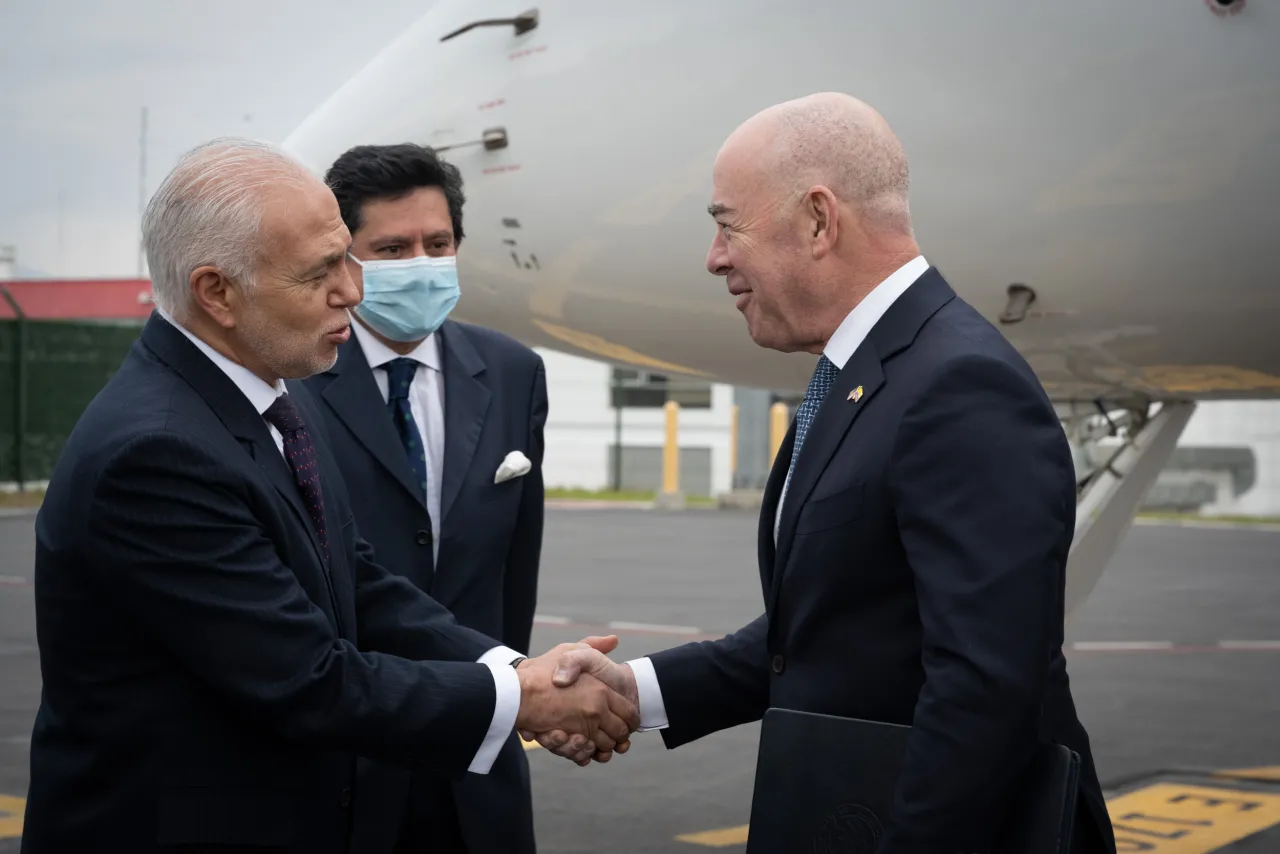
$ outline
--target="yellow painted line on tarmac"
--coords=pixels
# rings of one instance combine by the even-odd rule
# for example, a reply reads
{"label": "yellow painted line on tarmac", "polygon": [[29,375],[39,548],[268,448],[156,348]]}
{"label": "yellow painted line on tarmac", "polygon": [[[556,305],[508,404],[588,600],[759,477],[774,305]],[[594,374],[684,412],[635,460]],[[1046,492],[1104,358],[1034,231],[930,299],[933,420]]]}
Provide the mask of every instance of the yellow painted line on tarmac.
{"label": "yellow painted line on tarmac", "polygon": [[1222,770],[1214,773],[1219,777],[1280,783],[1280,766],[1268,766],[1264,767]]}
{"label": "yellow painted line on tarmac", "polygon": [[681,835],[677,836],[675,840],[707,847],[725,847],[747,843],[749,825],[741,825],[741,826]]}
{"label": "yellow painted line on tarmac", "polygon": [[532,741],[526,741],[521,736],[521,740],[523,748],[526,752],[541,748],[541,745],[536,740]]}
{"label": "yellow painted line on tarmac", "polygon": [[22,837],[26,801],[22,798],[0,795],[0,839],[15,838]]}
{"label": "yellow painted line on tarmac", "polygon": [[[1221,787],[1211,787],[1161,782],[1109,799],[1108,808],[1117,842],[1117,853],[1138,852],[1145,854],[1207,854],[1280,824],[1280,795]],[[749,825],[678,835],[675,840],[695,845],[716,848],[746,844]],[[1280,766],[1224,774],[1280,773]],[[1259,774],[1253,779],[1264,779]]]}
{"label": "yellow painted line on tarmac", "polygon": [[1280,796],[1244,790],[1166,783],[1158,783],[1109,800],[1108,807],[1116,839],[1117,852],[1149,852],[1153,854],[1207,854],[1260,832],[1280,823]]}

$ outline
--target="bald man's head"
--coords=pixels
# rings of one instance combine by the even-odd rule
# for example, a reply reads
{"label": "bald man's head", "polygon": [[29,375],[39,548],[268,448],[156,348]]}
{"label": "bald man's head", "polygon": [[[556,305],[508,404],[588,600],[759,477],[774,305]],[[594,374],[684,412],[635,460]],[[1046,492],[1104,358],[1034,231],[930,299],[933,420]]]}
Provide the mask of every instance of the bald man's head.
{"label": "bald man's head", "polygon": [[725,141],[720,157],[754,164],[763,185],[779,192],[780,200],[797,199],[815,185],[825,186],[873,227],[910,233],[908,160],[899,141],[883,117],[870,106],[852,96],[836,93],[820,93],[769,107],[747,120]]}
{"label": "bald man's head", "polygon": [[719,229],[707,260],[709,271],[726,277],[756,343],[776,349],[818,352],[851,309],[888,274],[917,254],[908,205],[909,171],[904,149],[883,117],[868,105],[845,94],[821,93],[769,107],[747,120],[728,137],[715,161],[711,210]]}

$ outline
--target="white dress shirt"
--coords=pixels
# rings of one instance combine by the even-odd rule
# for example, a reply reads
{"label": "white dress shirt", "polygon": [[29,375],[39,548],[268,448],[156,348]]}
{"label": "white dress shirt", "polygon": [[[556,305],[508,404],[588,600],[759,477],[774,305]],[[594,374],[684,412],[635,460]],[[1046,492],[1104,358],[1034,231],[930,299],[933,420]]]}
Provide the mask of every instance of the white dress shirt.
{"label": "white dress shirt", "polygon": [[[433,556],[437,563],[442,533],[440,511],[445,432],[444,408],[445,404],[444,386],[438,337],[434,332],[405,357],[420,363],[413,377],[409,393],[410,410],[427,457],[427,480],[426,501],[433,532]],[[384,402],[389,399],[389,376],[386,364],[402,356],[388,347],[358,322],[353,322],[352,327],[367,360]]]}
{"label": "white dress shirt", "polygon": [[[824,347],[824,354],[839,370],[843,368],[874,327],[898,298],[922,275],[929,269],[929,264],[923,256],[918,256],[897,270],[868,293],[846,317]],[[669,725],[660,688],[652,662],[646,657],[628,662],[636,677],[642,730],[661,729]],[[775,517],[775,539],[783,502],[785,495],[780,496]]]}
{"label": "white dress shirt", "polygon": [[[493,717],[486,736],[468,769],[476,774],[487,774],[514,728],[519,709],[521,695],[518,677],[510,662],[523,655],[504,646],[498,646],[486,652],[477,662],[489,668],[495,681],[496,699]],[[269,384],[243,366],[234,362],[214,349],[175,321],[164,310],[157,310],[162,317],[181,332],[220,369],[224,372],[245,395],[259,414],[265,413],[278,396],[286,392],[283,382],[279,381],[274,385]],[[267,422],[268,428],[280,453],[284,454],[283,437],[274,426]],[[383,393],[386,397],[386,373],[381,371]],[[358,324],[352,323],[352,329],[359,330]],[[412,409],[414,416],[418,417],[418,409]]]}

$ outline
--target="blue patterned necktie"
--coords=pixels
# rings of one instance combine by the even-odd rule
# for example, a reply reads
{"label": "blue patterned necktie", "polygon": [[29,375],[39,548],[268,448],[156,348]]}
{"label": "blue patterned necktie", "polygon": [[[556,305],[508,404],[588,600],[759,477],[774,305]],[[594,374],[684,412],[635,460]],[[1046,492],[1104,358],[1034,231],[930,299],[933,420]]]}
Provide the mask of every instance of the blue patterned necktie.
{"label": "blue patterned necktie", "polygon": [[410,358],[397,358],[386,364],[388,379],[388,408],[406,453],[415,481],[421,490],[421,495],[425,500],[427,487],[427,467],[422,436],[412,414],[409,399],[411,384],[419,363]]}
{"label": "blue patterned necktie", "polygon": [[314,447],[303,422],[290,396],[286,393],[277,397],[264,413],[264,418],[280,432],[283,439],[285,456],[294,474],[295,481],[315,530],[324,562],[328,564],[329,557],[323,498]]}
{"label": "blue patterned necktie", "polygon": [[829,392],[839,372],[838,368],[824,355],[819,358],[804,398],[796,412],[796,433],[789,467],[779,504],[779,508],[785,498],[795,466],[810,427],[824,399]]}

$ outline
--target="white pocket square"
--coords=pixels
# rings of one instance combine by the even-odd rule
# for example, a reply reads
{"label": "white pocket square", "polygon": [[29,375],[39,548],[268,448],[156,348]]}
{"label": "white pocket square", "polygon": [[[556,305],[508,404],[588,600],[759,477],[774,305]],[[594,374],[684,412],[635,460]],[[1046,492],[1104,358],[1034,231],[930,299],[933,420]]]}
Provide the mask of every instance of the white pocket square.
{"label": "white pocket square", "polygon": [[531,470],[532,464],[521,451],[512,451],[505,458],[495,474],[494,483],[497,484],[513,478],[525,475]]}

